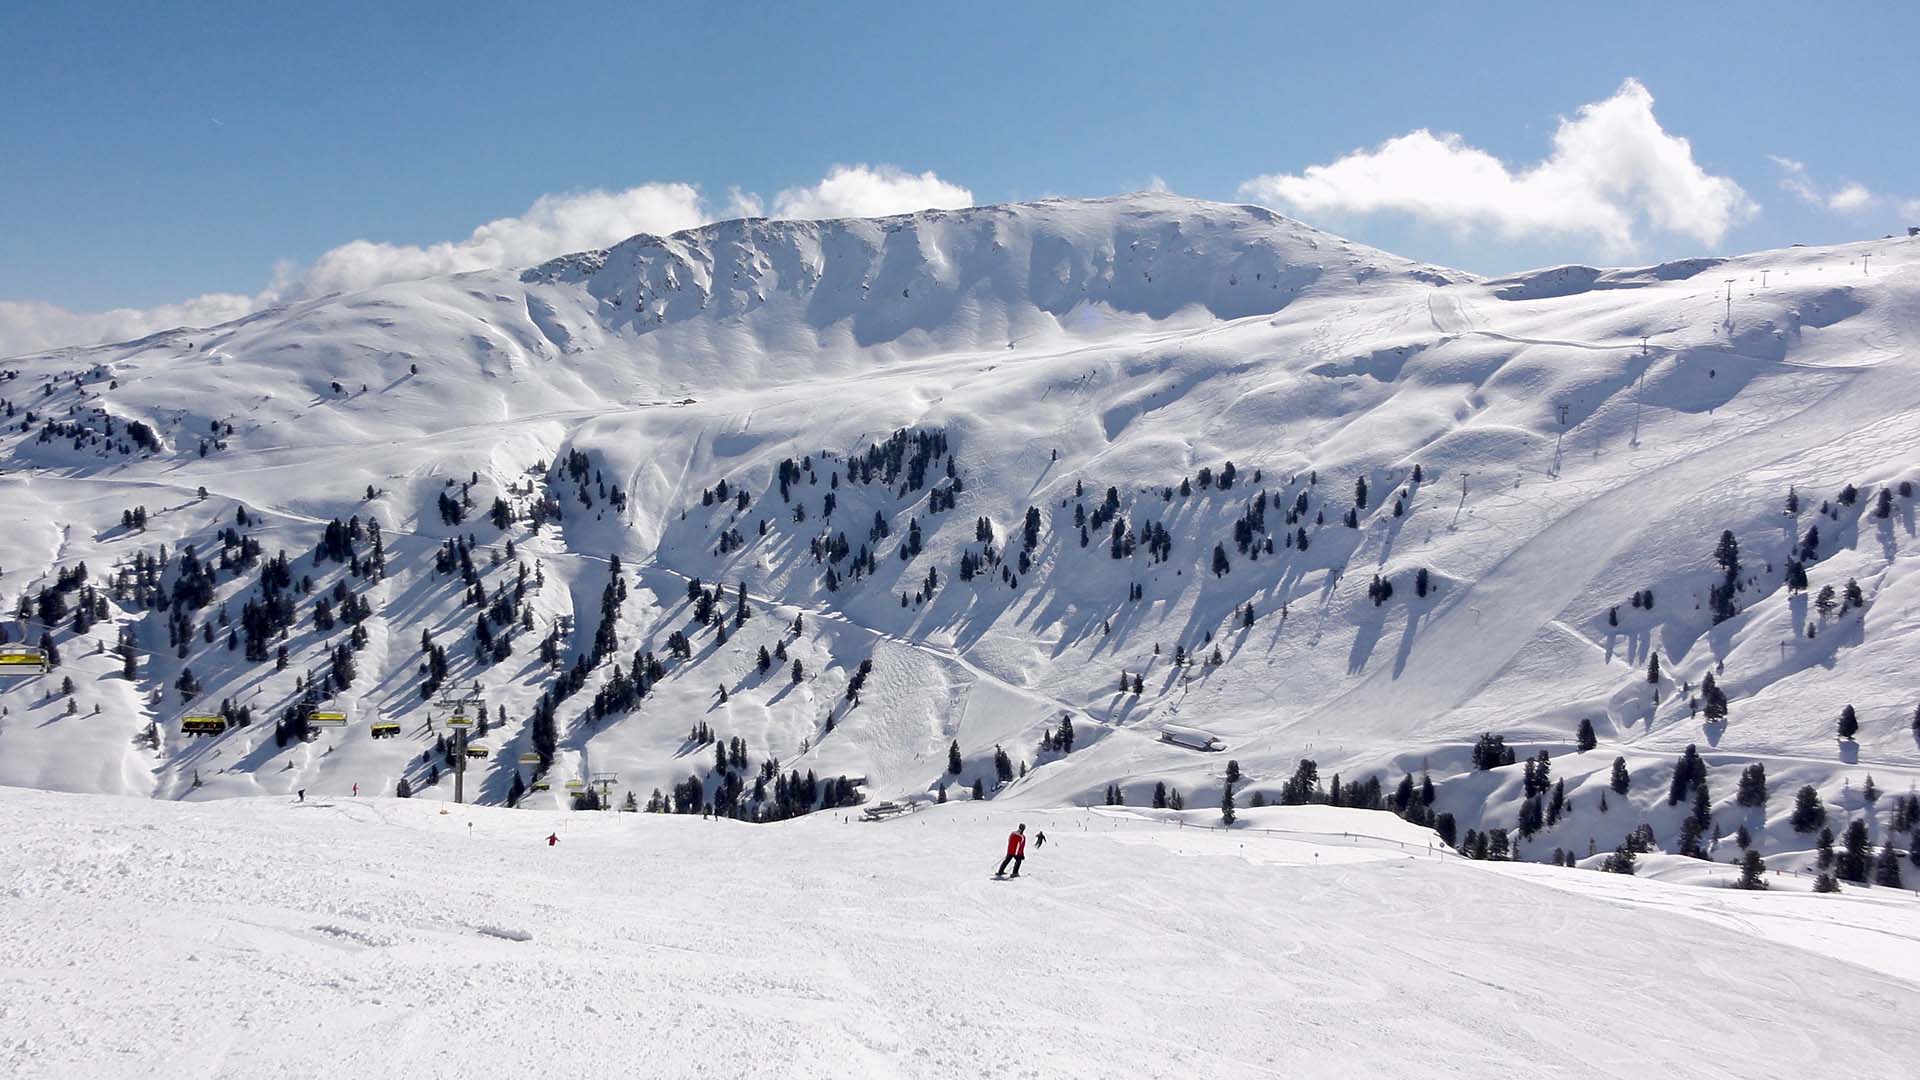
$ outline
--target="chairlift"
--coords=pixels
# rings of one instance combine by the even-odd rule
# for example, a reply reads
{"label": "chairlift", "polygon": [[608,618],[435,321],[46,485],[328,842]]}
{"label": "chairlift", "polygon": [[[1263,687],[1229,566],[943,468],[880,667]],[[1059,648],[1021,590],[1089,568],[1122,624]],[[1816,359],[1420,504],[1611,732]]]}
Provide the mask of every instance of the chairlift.
{"label": "chairlift", "polygon": [[49,659],[45,650],[35,646],[12,644],[0,646],[0,677],[13,676],[20,677],[46,674],[50,669]]}
{"label": "chairlift", "polygon": [[212,736],[221,734],[228,728],[227,718],[217,714],[203,714],[182,717],[181,728],[183,735],[192,736]]}
{"label": "chairlift", "polygon": [[543,780],[537,780],[531,786],[530,790],[535,791],[546,791],[550,790],[550,786],[548,782]]}
{"label": "chairlift", "polygon": [[541,759],[538,752],[530,751],[522,753],[519,757],[520,763],[537,765]]}
{"label": "chairlift", "polygon": [[571,792],[585,791],[586,785],[584,781],[577,779],[570,779],[565,782],[566,789]]}
{"label": "chairlift", "polygon": [[444,721],[449,728],[464,729],[472,726],[472,720],[462,712],[456,711]]}
{"label": "chairlift", "polygon": [[318,728],[342,728],[347,726],[348,720],[346,713],[332,710],[325,711],[315,711],[309,714],[308,726]]}
{"label": "chairlift", "polygon": [[377,739],[396,737],[400,735],[401,725],[399,721],[391,720],[382,720],[373,722],[370,728],[370,734],[372,738]]}
{"label": "chairlift", "polygon": [[484,759],[489,756],[491,752],[489,748],[479,744],[470,744],[465,749],[465,756],[470,759]]}

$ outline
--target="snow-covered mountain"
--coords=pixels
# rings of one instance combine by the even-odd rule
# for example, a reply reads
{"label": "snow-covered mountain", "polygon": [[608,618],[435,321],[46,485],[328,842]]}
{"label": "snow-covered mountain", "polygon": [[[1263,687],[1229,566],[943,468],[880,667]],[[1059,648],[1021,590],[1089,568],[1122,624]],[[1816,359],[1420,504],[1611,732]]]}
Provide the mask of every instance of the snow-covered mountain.
{"label": "snow-covered mountain", "polygon": [[[748,807],[763,770],[855,779],[870,800],[984,792],[1021,805],[1148,801],[1157,783],[1212,807],[1235,760],[1240,800],[1275,800],[1303,757],[1329,782],[1429,776],[1458,829],[1513,828],[1524,808],[1522,765],[1476,770],[1470,754],[1482,733],[1499,733],[1523,760],[1545,749],[1572,811],[1524,842],[1526,856],[1608,850],[1643,821],[1671,851],[1690,806],[1667,799],[1677,754],[1696,743],[1706,763],[1715,840],[1745,826],[1776,865],[1808,864],[1814,837],[1788,824],[1794,788],[1815,784],[1835,827],[1861,816],[1877,846],[1894,836],[1893,797],[1916,783],[1914,505],[1920,388],[1920,242],[1894,239],[1621,270],[1564,267],[1493,280],[1398,259],[1261,210],[1145,194],[828,222],[735,221],[578,254],[533,269],[453,275],[314,300],[221,326],[5,361],[0,603],[50,595],[60,667],[0,690],[0,784],[184,798],[351,789],[449,798],[440,697],[477,693],[490,715],[468,796],[501,803],[512,789],[613,775],[613,798],[686,789]],[[329,699],[349,723],[287,738],[301,686],[327,684],[337,654],[354,669]],[[252,722],[197,739],[180,722],[225,704]],[[1735,778],[1757,761],[1773,787],[1763,809],[1735,804]],[[1163,740],[1168,725],[1204,730],[1227,748],[1210,754]],[[1695,715],[1709,674],[1729,700],[1724,724]],[[1065,715],[1075,727],[1071,751],[1046,747]],[[1626,760],[1631,790],[1609,787],[1614,758]],[[1860,730],[1835,740],[1847,704]],[[996,784],[996,747],[1016,779]],[[1598,746],[1574,752],[1583,719]],[[693,580],[724,592],[695,604]]]}

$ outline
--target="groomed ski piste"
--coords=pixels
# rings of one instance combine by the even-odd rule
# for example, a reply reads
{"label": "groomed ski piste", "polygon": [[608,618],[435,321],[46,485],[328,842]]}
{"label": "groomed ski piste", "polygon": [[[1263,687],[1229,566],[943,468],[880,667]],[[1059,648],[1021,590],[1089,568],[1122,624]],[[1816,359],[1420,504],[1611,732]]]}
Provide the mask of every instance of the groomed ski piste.
{"label": "groomed ski piste", "polygon": [[[18,791],[0,791],[0,1073],[14,1079],[566,1076],[731,1077],[1641,1077],[1908,1076],[1920,1063],[1909,1014],[1920,984],[1920,942],[1911,897],[1835,900],[1787,887],[1756,894],[1519,863],[1473,862],[1438,850],[1431,834],[1379,813],[1317,806],[1249,810],[1233,831],[1204,829],[1218,814],[1120,809],[1015,810],[957,802],[878,824],[827,812],[772,827],[672,815],[515,811],[386,798],[254,798],[187,803]],[[991,880],[1007,832],[1020,821],[1048,836],[1016,882]]]}

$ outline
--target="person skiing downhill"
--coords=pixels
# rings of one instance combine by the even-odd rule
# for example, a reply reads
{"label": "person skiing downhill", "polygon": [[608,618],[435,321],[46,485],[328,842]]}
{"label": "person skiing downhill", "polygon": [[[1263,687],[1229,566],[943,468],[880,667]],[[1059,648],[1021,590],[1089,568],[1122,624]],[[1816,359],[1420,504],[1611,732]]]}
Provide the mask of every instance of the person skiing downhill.
{"label": "person skiing downhill", "polygon": [[557,845],[557,833],[551,833],[547,839],[547,843],[549,847]]}
{"label": "person skiing downhill", "polygon": [[[1022,823],[1008,836],[1006,854],[995,875],[996,878],[1004,876],[1014,878],[1019,876],[1024,857],[1026,842],[1025,834],[1026,826]],[[1006,875],[1006,869],[1009,862],[1013,863],[1013,871],[1011,875]]]}

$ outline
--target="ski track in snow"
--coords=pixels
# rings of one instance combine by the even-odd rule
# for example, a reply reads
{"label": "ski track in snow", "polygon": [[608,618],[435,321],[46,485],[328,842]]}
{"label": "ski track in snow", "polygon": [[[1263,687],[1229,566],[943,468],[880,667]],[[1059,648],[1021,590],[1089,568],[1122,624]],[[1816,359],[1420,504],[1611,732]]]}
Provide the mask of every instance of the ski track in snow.
{"label": "ski track in snow", "polygon": [[[1248,824],[1305,831],[1285,836],[1186,829],[1126,813],[1023,811],[1030,829],[1049,832],[1016,883],[989,880],[1013,811],[956,803],[874,826],[827,814],[772,828],[673,816],[515,812],[392,800],[156,802],[0,790],[0,858],[9,868],[0,915],[0,1072],[14,1078],[418,1076],[614,1071],[648,1076],[1325,1077],[1377,1076],[1738,1077],[1807,1075],[1830,1065],[1833,1033],[1848,1032],[1848,1067],[1861,1075],[1900,1076],[1920,1055],[1907,1024],[1887,1024],[1920,987],[1920,970],[1858,961],[1877,931],[1815,923],[1835,902],[1807,895],[1719,893],[1580,871],[1470,863],[1424,851],[1421,832],[1378,815],[1316,807],[1247,811]],[[1917,904],[1867,905],[1914,949]],[[1399,840],[1334,842],[1344,827],[1393,832]]]}

